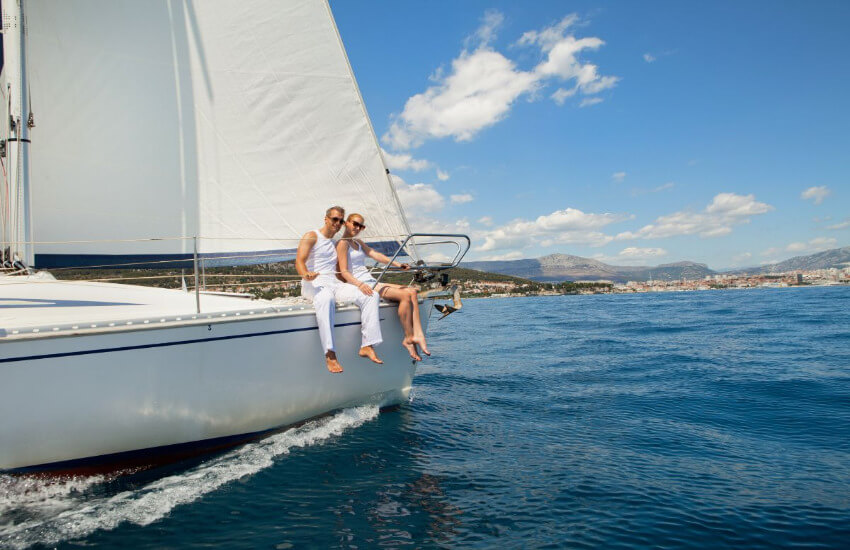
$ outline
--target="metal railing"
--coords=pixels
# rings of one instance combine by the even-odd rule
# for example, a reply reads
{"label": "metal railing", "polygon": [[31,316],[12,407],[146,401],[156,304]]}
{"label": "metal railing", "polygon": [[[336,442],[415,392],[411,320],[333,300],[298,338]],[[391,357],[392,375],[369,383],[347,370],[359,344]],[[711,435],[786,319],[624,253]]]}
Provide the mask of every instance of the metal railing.
{"label": "metal railing", "polygon": [[[268,274],[244,273],[232,274],[210,273],[210,261],[217,268],[237,269],[253,265],[287,263],[295,259],[295,249],[270,251],[266,254],[233,253],[209,254],[199,252],[201,237],[167,237],[163,238],[129,239],[112,239],[31,244],[130,243],[142,244],[148,242],[193,240],[191,252],[179,253],[180,258],[155,260],[150,258],[112,263],[47,268],[55,275],[66,281],[115,282],[164,280],[178,278],[186,289],[185,281],[190,261],[193,276],[196,312],[201,313],[201,294],[207,291],[207,278],[221,281],[211,287],[229,288],[259,287],[281,285],[280,290],[290,289],[293,282],[301,278],[296,274],[282,273]],[[466,254],[471,246],[470,238],[463,234],[413,233],[405,237],[393,254],[388,265],[382,267],[376,278],[379,282],[386,273],[400,272],[415,273],[435,272],[456,267]],[[453,246],[454,252],[447,255],[452,259],[447,262],[430,263],[420,259],[408,271],[390,267],[399,257],[408,255],[408,246],[413,256],[422,257],[421,251],[429,246]],[[8,267],[0,266],[0,270],[6,275],[23,275],[35,273],[32,269],[17,262],[13,265],[10,261]],[[116,270],[118,274],[104,273],[104,277],[80,276],[79,271]],[[152,269],[165,269],[179,273],[156,275],[148,273],[133,273]],[[251,239],[278,242],[292,242],[294,246],[300,239],[285,238],[281,239]],[[243,279],[259,279],[260,282],[245,283]],[[68,273],[69,279],[63,279],[61,273]],[[417,242],[417,239],[433,239],[426,242]],[[228,283],[236,277],[240,282]],[[20,281],[33,283],[38,281]]]}
{"label": "metal railing", "polygon": [[393,268],[392,265],[410,242],[417,237],[442,238],[447,240],[433,241],[429,241],[422,243],[413,242],[411,245],[418,249],[432,245],[454,245],[457,249],[451,261],[447,263],[443,262],[436,264],[428,264],[421,261],[412,267],[413,271],[437,271],[450,269],[457,266],[471,247],[471,240],[467,235],[462,234],[416,233],[412,233],[406,237],[388,263],[380,272],[376,278],[373,288],[380,282],[385,274],[389,272],[402,272],[407,271],[396,268]]}

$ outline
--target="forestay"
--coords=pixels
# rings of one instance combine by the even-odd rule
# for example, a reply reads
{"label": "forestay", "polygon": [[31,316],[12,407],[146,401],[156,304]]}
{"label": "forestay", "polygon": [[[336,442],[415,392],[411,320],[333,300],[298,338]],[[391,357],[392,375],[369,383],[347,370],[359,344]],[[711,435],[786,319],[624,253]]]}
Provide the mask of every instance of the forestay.
{"label": "forestay", "polygon": [[[336,203],[366,216],[372,243],[394,243],[409,232],[326,0],[162,0],[139,2],[135,0],[29,0],[25,5],[28,33],[31,103],[35,118],[31,149],[34,241],[37,267],[133,261],[132,254],[145,253],[146,259],[191,254],[195,235],[201,255],[208,258],[224,255],[272,254],[293,249],[302,233],[320,226],[325,209]],[[53,242],[135,239],[151,237],[181,237],[134,248],[122,242],[59,244]],[[269,262],[274,256],[258,256],[255,263]]]}

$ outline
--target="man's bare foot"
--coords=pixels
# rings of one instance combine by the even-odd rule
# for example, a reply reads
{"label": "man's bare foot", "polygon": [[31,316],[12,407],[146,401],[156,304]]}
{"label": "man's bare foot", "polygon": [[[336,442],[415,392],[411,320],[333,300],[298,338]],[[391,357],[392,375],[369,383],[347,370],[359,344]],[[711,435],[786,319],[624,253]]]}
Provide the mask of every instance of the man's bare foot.
{"label": "man's bare foot", "polygon": [[411,338],[412,342],[420,347],[421,351],[427,356],[431,355],[427,348],[426,341],[424,335],[420,336],[415,336]]}
{"label": "man's bare foot", "polygon": [[373,347],[371,346],[365,346],[360,349],[359,354],[361,357],[365,357],[378,364],[383,364],[383,362],[377,355]]}
{"label": "man's bare foot", "polygon": [[329,352],[326,356],[326,363],[328,370],[332,373],[339,373],[343,372],[343,368],[337,359],[335,353]]}
{"label": "man's bare foot", "polygon": [[423,359],[418,355],[417,351],[416,346],[411,339],[404,338],[402,344],[408,351],[411,357],[415,361],[420,361]]}

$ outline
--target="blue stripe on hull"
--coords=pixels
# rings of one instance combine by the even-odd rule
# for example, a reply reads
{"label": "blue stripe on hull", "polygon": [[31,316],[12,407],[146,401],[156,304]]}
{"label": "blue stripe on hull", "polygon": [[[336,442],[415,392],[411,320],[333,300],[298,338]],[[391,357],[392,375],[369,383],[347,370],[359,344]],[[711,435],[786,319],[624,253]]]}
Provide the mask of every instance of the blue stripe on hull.
{"label": "blue stripe on hull", "polygon": [[[297,332],[318,330],[317,326],[309,327],[235,335],[196,339],[172,342],[167,342],[110,348],[106,348],[69,352],[6,358],[0,359],[0,363],[4,363],[54,358],[124,351],[141,349],[165,347],[223,340],[228,340]],[[335,324],[334,327],[340,327],[360,325],[362,323],[358,322]]]}

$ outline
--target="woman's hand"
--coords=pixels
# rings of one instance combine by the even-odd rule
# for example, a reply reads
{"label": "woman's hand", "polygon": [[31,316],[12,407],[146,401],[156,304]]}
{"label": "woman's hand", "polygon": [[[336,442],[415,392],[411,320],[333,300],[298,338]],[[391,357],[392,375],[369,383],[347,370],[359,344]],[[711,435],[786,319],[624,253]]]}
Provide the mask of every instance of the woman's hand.
{"label": "woman's hand", "polygon": [[410,269],[410,265],[406,263],[402,263],[398,265],[399,268],[406,271]]}
{"label": "woman's hand", "polygon": [[362,291],[361,292],[366,295],[369,296],[373,294],[373,290],[368,284],[361,282],[358,284],[358,288]]}
{"label": "woman's hand", "polygon": [[319,276],[319,272],[313,272],[309,271],[304,274],[302,278],[307,281],[311,281],[315,279]]}

